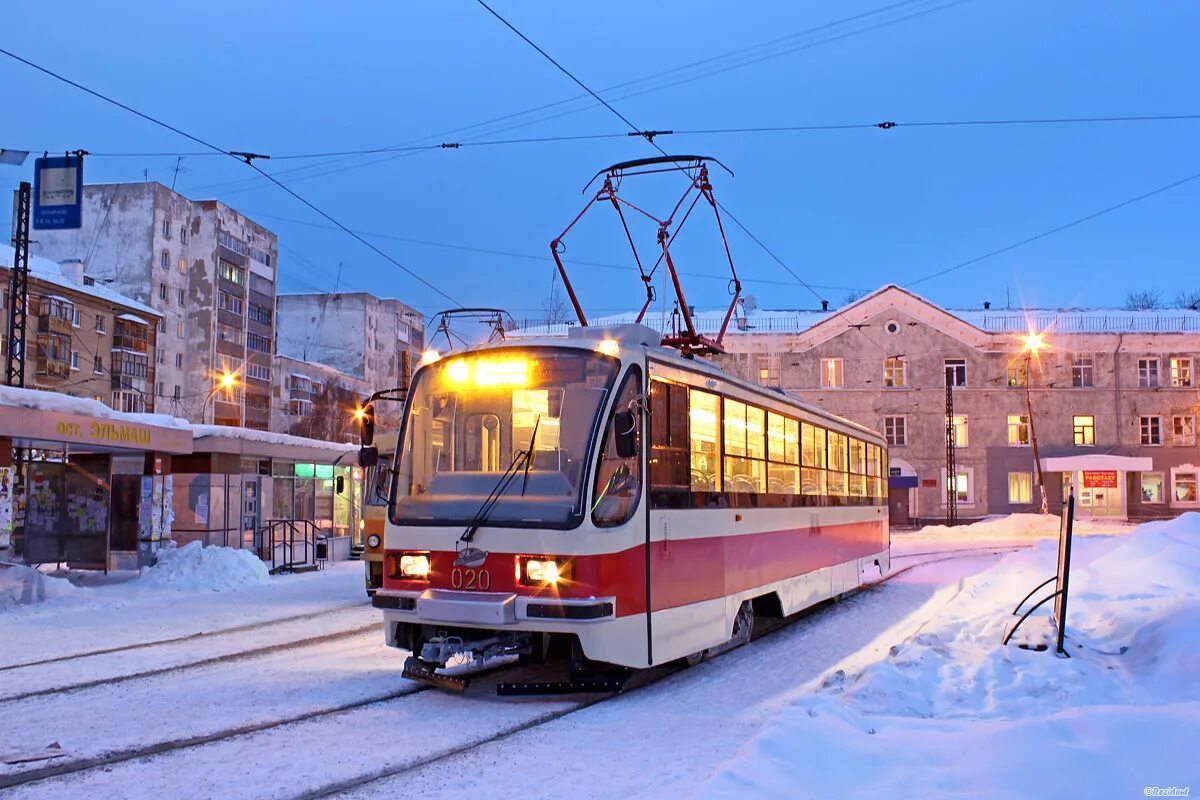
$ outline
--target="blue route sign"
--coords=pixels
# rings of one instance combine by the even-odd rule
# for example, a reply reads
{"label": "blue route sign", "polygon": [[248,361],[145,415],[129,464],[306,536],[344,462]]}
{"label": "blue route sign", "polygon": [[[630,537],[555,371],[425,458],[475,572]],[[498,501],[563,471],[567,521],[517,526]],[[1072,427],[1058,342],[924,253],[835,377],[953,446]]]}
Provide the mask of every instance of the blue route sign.
{"label": "blue route sign", "polygon": [[79,229],[82,223],[83,173],[83,156],[67,156],[36,158],[34,181],[32,227],[37,230]]}

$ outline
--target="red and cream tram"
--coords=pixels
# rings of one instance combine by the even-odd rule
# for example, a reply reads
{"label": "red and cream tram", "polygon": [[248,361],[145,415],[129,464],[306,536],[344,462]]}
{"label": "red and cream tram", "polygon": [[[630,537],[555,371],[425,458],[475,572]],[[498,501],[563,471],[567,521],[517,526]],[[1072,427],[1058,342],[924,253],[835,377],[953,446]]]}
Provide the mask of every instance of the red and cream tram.
{"label": "red and cream tram", "polygon": [[418,677],[454,663],[514,654],[537,661],[550,651],[573,652],[576,664],[643,668],[679,659],[690,661],[748,640],[755,614],[788,615],[858,587],[867,573],[877,576],[889,568],[885,443],[878,434],[781,393],[737,379],[712,364],[661,346],[656,331],[633,325],[610,329],[574,328],[568,338],[488,344],[425,364],[413,379],[400,433],[386,525],[383,584],[373,602],[384,611],[387,644],[413,651],[409,664]]}

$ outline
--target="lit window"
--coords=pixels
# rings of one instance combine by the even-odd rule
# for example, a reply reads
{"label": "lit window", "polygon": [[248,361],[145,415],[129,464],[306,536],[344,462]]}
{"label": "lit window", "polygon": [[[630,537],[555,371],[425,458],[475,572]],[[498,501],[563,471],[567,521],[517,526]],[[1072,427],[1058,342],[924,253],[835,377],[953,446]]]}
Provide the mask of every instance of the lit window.
{"label": "lit window", "polygon": [[1172,416],[1172,441],[1175,446],[1194,446],[1196,443],[1196,416]]}
{"label": "lit window", "polygon": [[820,381],[821,388],[843,388],[843,360],[840,358],[824,358],[820,360],[820,368],[821,372]]}
{"label": "lit window", "polygon": [[1173,500],[1174,504],[1192,504],[1197,503],[1197,473],[1193,471],[1176,471],[1174,475]]}
{"label": "lit window", "polygon": [[1009,472],[1008,477],[1009,504],[1026,504],[1032,502],[1032,474],[1028,472]]}
{"label": "lit window", "polygon": [[967,385],[967,368],[965,359],[948,359],[944,361],[946,385],[956,387],[963,387]]}
{"label": "lit window", "polygon": [[1173,387],[1193,387],[1192,358],[1174,357],[1169,360],[1170,378],[1170,385]]}
{"label": "lit window", "polygon": [[1094,359],[1092,355],[1074,354],[1072,361],[1072,386],[1075,388],[1092,388],[1094,385]]}
{"label": "lit window", "polygon": [[689,392],[689,421],[691,476],[691,489],[695,492],[713,492],[719,490],[720,478],[718,422],[719,418],[719,399],[716,395],[694,389]]}
{"label": "lit window", "polygon": [[1164,475],[1160,472],[1149,472],[1141,474],[1141,492],[1142,502],[1147,503],[1160,503],[1164,502]]}
{"label": "lit window", "polygon": [[186,259],[180,258],[177,264],[178,272],[181,274],[186,274],[187,270]]}
{"label": "lit window", "polygon": [[780,360],[778,355],[757,356],[757,369],[758,381],[761,385],[769,387],[776,387],[780,386]]}
{"label": "lit window", "polygon": [[953,438],[955,447],[962,448],[967,447],[969,443],[968,426],[968,419],[966,415],[954,415],[952,421]]}
{"label": "lit window", "polygon": [[[967,504],[972,503],[972,493],[973,489],[972,472],[971,468],[959,468],[951,485],[948,473],[943,472],[943,487],[953,485],[958,503]],[[947,505],[947,492],[943,492],[940,504]]]}
{"label": "lit window", "polygon": [[1009,359],[1007,371],[1008,385],[1011,388],[1024,387],[1028,381],[1028,361],[1024,358]]}
{"label": "lit window", "polygon": [[1139,387],[1146,388],[1155,388],[1160,386],[1160,363],[1158,358],[1147,358],[1138,360],[1138,373]]}
{"label": "lit window", "polygon": [[883,371],[883,384],[885,388],[903,388],[907,385],[906,376],[906,359],[895,357],[889,357],[884,360]]}
{"label": "lit window", "polygon": [[889,446],[904,446],[907,444],[906,433],[906,418],[903,416],[885,416],[884,421],[885,436]]}
{"label": "lit window", "polygon": [[1141,416],[1139,421],[1140,423],[1140,443],[1144,446],[1157,446],[1162,444],[1161,417],[1155,416]]}
{"label": "lit window", "polygon": [[1073,415],[1073,440],[1075,445],[1080,446],[1093,446],[1095,443],[1095,425],[1094,416],[1090,415]]}
{"label": "lit window", "polygon": [[1011,446],[1028,446],[1030,442],[1029,417],[1025,415],[1008,415],[1007,419],[1008,425],[1008,444]]}

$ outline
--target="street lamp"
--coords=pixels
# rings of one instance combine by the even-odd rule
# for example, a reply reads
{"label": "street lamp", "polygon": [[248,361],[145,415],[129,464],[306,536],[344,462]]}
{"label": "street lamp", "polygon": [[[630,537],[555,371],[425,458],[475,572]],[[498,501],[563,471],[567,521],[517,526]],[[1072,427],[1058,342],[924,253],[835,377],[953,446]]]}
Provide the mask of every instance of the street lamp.
{"label": "street lamp", "polygon": [[218,392],[223,391],[228,393],[235,389],[238,383],[236,373],[225,370],[216,379],[214,387],[207,395],[201,409],[201,422],[203,423],[209,405]]}
{"label": "street lamp", "polygon": [[1038,479],[1038,483],[1040,495],[1040,513],[1048,514],[1048,499],[1039,452],[1032,406],[1030,383],[1032,374],[1031,363],[1032,359],[1044,345],[1042,334],[1031,331],[1023,338],[1025,358],[1025,373],[1024,378],[1030,436]]}

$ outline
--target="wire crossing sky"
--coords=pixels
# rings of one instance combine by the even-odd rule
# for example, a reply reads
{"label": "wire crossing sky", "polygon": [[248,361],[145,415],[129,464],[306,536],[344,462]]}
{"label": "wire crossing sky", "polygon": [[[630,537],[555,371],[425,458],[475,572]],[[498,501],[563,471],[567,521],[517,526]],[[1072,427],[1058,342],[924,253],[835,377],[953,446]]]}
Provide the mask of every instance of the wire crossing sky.
{"label": "wire crossing sky", "polygon": [[[717,195],[777,258],[736,231],[731,241],[739,274],[764,308],[813,307],[817,292],[838,305],[845,294],[893,282],[913,286],[937,302],[953,306],[1008,303],[1050,306],[1120,305],[1130,289],[1194,289],[1195,216],[1200,190],[1192,154],[1200,110],[1189,106],[1200,70],[1191,55],[1200,9],[1183,1],[1132,7],[1119,2],[999,3],[992,0],[849,2],[819,9],[771,1],[748,8],[702,3],[557,8],[488,0],[494,11],[579,77],[630,124],[560,76],[475,2],[416,7],[370,2],[349,10],[301,9],[285,14],[218,1],[187,13],[151,2],[121,4],[98,22],[81,2],[66,2],[50,25],[33,9],[13,8],[1,47],[126,106],[120,109],[8,58],[0,60],[0,77],[17,113],[7,116],[0,147],[58,151],[87,149],[87,181],[158,180],[196,198],[214,198],[261,216],[281,237],[282,290],[364,290],[405,299],[429,312],[451,303],[503,305],[519,317],[535,316],[549,288],[548,242],[576,206],[585,179],[610,163],[651,154],[641,125],[666,152],[699,151],[728,163],[738,177],[722,181]],[[629,259],[607,228],[581,231],[567,257],[580,266],[579,287],[594,309],[639,306]],[[704,248],[680,248],[690,302],[714,308],[727,296],[718,265]],[[231,150],[271,155],[250,165],[214,155]],[[0,170],[10,189],[32,173],[29,166]],[[810,295],[781,265],[814,288]]]}

